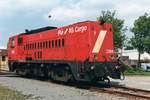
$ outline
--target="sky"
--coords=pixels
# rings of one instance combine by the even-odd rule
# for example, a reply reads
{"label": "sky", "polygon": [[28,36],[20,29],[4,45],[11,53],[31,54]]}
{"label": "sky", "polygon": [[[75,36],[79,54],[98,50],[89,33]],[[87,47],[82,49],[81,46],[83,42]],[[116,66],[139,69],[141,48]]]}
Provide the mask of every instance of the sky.
{"label": "sky", "polygon": [[[134,26],[133,25],[134,21],[135,20],[146,12],[150,15],[150,0],[99,0],[0,0],[0,47],[6,47],[8,39],[10,36],[18,34],[22,32],[26,29],[34,29],[46,26],[57,26],[59,27],[67,25],[78,22],[89,20],[97,20],[97,17],[100,16],[102,10],[106,11],[107,10],[113,11],[116,10],[116,17],[125,20],[125,26],[129,27],[127,28],[129,29]],[[126,34],[128,37],[132,37],[133,35],[134,34],[128,31],[127,30]],[[51,15],[51,18],[48,18],[49,15]]]}

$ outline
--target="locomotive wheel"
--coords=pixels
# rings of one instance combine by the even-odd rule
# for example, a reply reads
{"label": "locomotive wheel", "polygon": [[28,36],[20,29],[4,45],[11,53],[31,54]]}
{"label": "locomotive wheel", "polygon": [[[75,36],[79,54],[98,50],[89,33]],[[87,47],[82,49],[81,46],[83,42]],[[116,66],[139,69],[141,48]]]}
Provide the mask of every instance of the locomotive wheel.
{"label": "locomotive wheel", "polygon": [[19,73],[19,69],[15,69],[15,71],[14,71],[16,75],[21,75]]}
{"label": "locomotive wheel", "polygon": [[61,75],[54,71],[52,71],[51,74],[51,79],[55,81],[60,81],[67,82],[70,78],[68,73],[66,72],[60,73],[63,75]]}
{"label": "locomotive wheel", "polygon": [[67,82],[71,80],[72,78],[72,76],[69,72],[68,67],[66,70],[66,67],[61,68],[57,67],[55,70],[54,68],[49,70],[48,72],[48,76],[54,81],[58,81]]}

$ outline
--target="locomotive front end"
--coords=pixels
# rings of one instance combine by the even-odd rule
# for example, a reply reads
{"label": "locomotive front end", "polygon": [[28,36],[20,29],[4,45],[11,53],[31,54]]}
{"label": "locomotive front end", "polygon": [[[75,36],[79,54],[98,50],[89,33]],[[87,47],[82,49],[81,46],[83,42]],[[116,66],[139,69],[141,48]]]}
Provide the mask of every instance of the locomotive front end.
{"label": "locomotive front end", "polygon": [[114,48],[114,42],[113,37],[112,26],[111,24],[107,24],[103,23],[103,25],[101,24],[99,24],[100,27],[96,29],[96,35],[92,38],[94,38],[93,47],[92,52],[91,50],[93,64],[90,69],[93,74],[93,79],[99,81],[104,81],[106,80],[110,81],[109,78],[110,77],[116,79],[121,79],[122,69],[122,67],[120,63],[119,58],[117,58]]}

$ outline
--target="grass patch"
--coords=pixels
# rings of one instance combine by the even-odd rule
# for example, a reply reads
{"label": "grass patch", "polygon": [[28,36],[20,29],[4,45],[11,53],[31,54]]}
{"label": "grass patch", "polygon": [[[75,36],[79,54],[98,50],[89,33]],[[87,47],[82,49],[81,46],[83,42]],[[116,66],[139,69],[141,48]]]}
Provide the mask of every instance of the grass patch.
{"label": "grass patch", "polygon": [[7,87],[1,86],[0,87],[0,100],[26,100],[32,97],[32,95],[24,95],[20,92],[9,89]]}
{"label": "grass patch", "polygon": [[135,75],[148,76],[150,76],[150,72],[147,72],[145,71],[141,68],[133,68],[126,65],[124,65],[125,73],[124,74],[129,76],[130,74],[130,76]]}

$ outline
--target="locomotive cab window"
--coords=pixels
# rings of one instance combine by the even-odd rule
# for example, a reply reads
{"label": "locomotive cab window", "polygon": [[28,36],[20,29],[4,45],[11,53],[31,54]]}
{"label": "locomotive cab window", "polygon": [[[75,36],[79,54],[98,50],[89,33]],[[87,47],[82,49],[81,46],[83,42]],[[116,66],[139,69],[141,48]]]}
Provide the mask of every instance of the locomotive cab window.
{"label": "locomotive cab window", "polygon": [[14,48],[15,46],[15,42],[14,37],[11,41],[11,48]]}
{"label": "locomotive cab window", "polygon": [[18,44],[22,44],[23,43],[23,39],[24,38],[20,37],[18,39]]}

